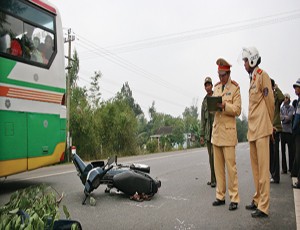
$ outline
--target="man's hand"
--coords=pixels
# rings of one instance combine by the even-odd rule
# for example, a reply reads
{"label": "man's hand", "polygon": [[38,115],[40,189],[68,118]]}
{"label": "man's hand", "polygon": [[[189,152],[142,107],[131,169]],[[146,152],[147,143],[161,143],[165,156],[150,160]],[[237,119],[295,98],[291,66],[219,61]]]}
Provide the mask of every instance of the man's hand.
{"label": "man's hand", "polygon": [[224,102],[220,103],[217,103],[217,107],[220,108],[220,109],[222,112],[225,108],[226,103]]}

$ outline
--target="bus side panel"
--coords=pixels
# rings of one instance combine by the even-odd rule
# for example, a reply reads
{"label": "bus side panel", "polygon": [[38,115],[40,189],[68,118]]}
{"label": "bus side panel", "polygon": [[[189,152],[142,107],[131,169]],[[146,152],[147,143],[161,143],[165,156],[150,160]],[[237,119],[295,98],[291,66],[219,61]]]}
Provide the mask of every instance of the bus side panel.
{"label": "bus side panel", "polygon": [[29,158],[33,157],[37,157],[50,155],[53,153],[56,146],[60,141],[60,132],[59,134],[60,126],[60,119],[59,115],[45,114],[38,114],[28,113],[28,156]]}
{"label": "bus side panel", "polygon": [[59,115],[47,114],[37,114],[29,113],[28,116],[28,171],[43,166],[59,162],[64,149],[65,143],[61,138],[61,132],[58,131],[61,129],[61,119]]}
{"label": "bus side panel", "polygon": [[20,112],[2,111],[1,109],[0,114],[0,131],[1,129],[0,138],[0,146],[1,144],[0,153],[0,160],[4,160],[20,158],[27,158],[27,124],[26,113]]}
{"label": "bus side panel", "polygon": [[61,142],[65,142],[66,140],[66,119],[64,118],[65,119],[61,119],[60,122],[60,140]]}
{"label": "bus side panel", "polygon": [[27,121],[26,114],[22,112],[18,112],[6,111],[0,110],[0,163],[0,177],[4,176],[9,175],[27,170]]}

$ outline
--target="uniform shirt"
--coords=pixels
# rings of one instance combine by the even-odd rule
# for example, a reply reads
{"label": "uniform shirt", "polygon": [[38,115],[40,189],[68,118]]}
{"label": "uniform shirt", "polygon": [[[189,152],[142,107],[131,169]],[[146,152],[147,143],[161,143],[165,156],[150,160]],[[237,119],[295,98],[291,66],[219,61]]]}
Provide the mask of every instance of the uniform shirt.
{"label": "uniform shirt", "polygon": [[206,95],[203,100],[201,108],[201,113],[200,130],[200,136],[203,136],[205,140],[210,142],[211,140],[212,126],[214,118],[214,114],[210,113],[209,112],[207,106],[207,97],[209,97],[210,96]]}
{"label": "uniform shirt", "polygon": [[286,133],[292,133],[292,122],[294,111],[294,107],[289,104],[285,104],[281,107],[280,112],[280,117],[282,124],[282,131]]}
{"label": "uniform shirt", "polygon": [[213,96],[222,96],[222,101],[226,103],[224,111],[219,111],[215,113],[211,141],[214,145],[219,146],[235,146],[238,142],[237,136],[236,121],[235,117],[240,115],[241,111],[241,100],[240,89],[237,83],[231,80],[230,76],[226,85],[222,93],[222,85],[220,82],[215,85],[215,90]]}
{"label": "uniform shirt", "polygon": [[253,72],[250,84],[249,93],[249,99],[248,122],[248,131],[247,135],[248,141],[254,141],[258,139],[272,134],[273,130],[274,108],[274,98],[271,84],[271,80],[266,72],[256,67]]}

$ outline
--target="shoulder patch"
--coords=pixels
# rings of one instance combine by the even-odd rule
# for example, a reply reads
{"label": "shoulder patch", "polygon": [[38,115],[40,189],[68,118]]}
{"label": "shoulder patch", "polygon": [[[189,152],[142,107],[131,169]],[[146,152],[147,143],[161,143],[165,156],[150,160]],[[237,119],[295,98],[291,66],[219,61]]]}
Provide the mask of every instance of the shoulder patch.
{"label": "shoulder patch", "polygon": [[222,83],[220,81],[213,86],[215,87],[220,84]]}
{"label": "shoulder patch", "polygon": [[257,71],[258,74],[262,74],[263,70],[259,68]]}
{"label": "shoulder patch", "polygon": [[263,94],[266,98],[268,95],[269,91],[267,87],[266,86],[263,90]]}
{"label": "shoulder patch", "polygon": [[231,83],[236,86],[238,87],[239,86],[237,82],[233,80],[231,80]]}

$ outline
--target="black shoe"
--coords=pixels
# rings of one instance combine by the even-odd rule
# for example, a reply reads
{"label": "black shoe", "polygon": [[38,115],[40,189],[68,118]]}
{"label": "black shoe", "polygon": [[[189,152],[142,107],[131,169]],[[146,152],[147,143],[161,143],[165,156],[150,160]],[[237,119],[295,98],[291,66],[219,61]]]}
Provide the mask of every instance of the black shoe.
{"label": "black shoe", "polygon": [[211,188],[212,186],[213,188],[216,187],[216,183],[214,182],[212,182],[211,184]]}
{"label": "black shoe", "polygon": [[211,184],[210,180],[208,183],[207,181],[207,185],[211,185]]}
{"label": "black shoe", "polygon": [[292,188],[296,189],[300,189],[300,185],[297,181],[295,184],[292,184]]}
{"label": "black shoe", "polygon": [[257,208],[257,207],[254,202],[253,200],[250,205],[247,205],[244,207],[248,210],[256,210]]}
{"label": "black shoe", "polygon": [[279,184],[279,181],[275,180],[272,178],[270,179],[270,183],[275,184]]}
{"label": "black shoe", "polygon": [[225,200],[223,200],[215,199],[217,200],[213,202],[212,205],[215,206],[225,205]]}
{"label": "black shoe", "polygon": [[238,207],[238,203],[234,202],[231,202],[229,206],[229,210],[232,211],[237,209]]}
{"label": "black shoe", "polygon": [[267,214],[263,212],[258,209],[255,210],[255,211],[251,213],[251,216],[254,218],[264,218],[269,216]]}

